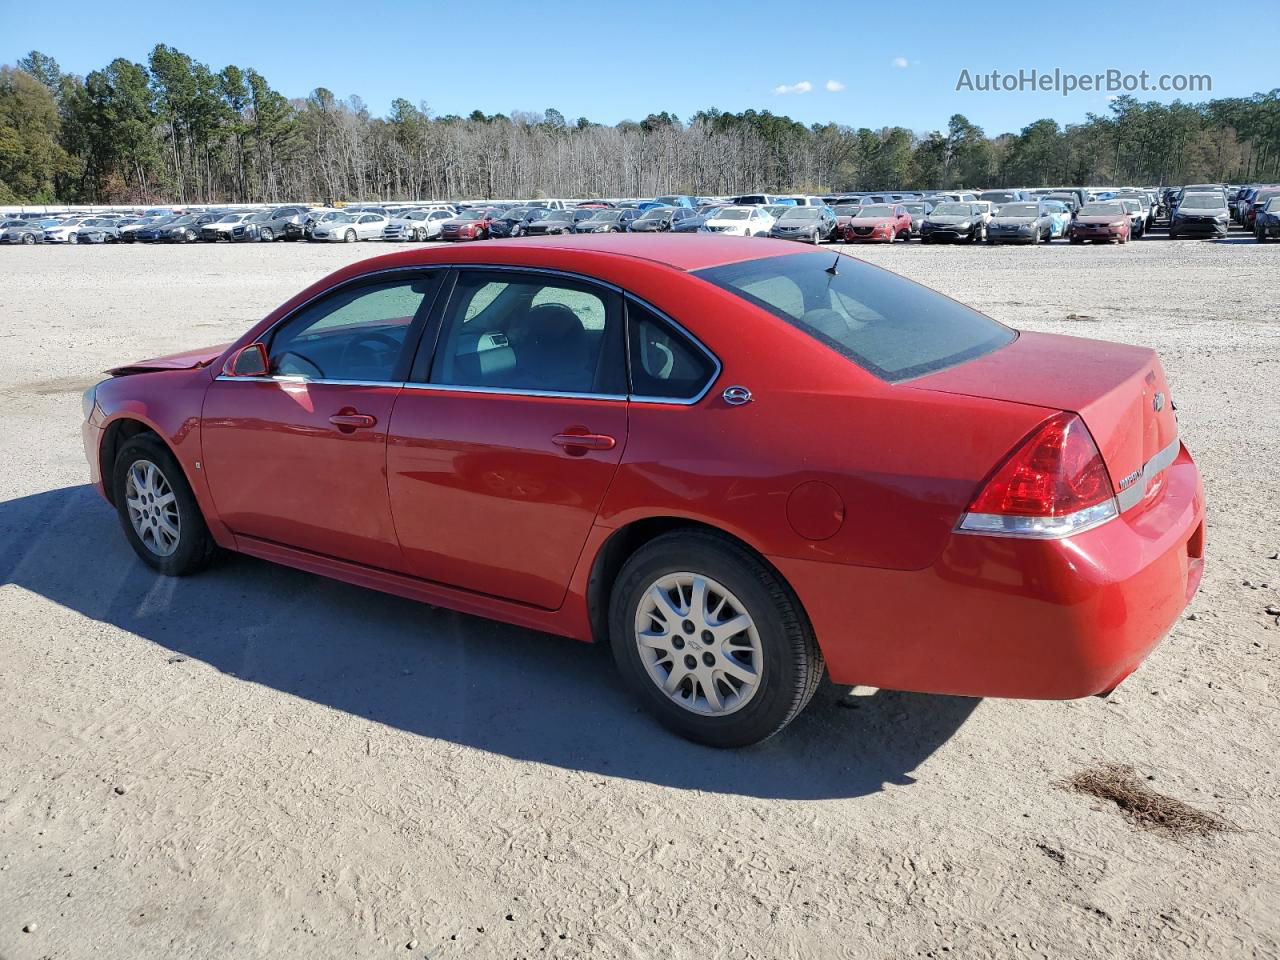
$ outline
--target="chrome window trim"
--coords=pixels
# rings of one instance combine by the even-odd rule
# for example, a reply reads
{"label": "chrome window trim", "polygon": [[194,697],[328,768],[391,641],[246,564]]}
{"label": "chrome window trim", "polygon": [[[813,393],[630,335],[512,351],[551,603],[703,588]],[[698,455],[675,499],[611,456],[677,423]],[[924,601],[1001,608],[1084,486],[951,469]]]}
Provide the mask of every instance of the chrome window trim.
{"label": "chrome window trim", "polygon": [[[696,346],[713,363],[714,369],[701,391],[692,398],[687,399],[659,397],[632,394],[628,397],[632,402],[651,404],[666,404],[686,406],[696,405],[709,393],[721,375],[723,368],[718,356],[676,320],[642,299],[623,290],[624,301],[633,301],[638,305],[651,312],[670,325],[687,341]],[[629,325],[631,319],[627,316],[627,352],[628,374],[631,367]]]}
{"label": "chrome window trim", "polygon": [[490,394],[504,396],[526,396],[530,397],[609,401],[629,401],[629,397],[625,395],[547,391],[528,389],[518,389],[476,386],[425,383],[409,381],[402,385],[406,389],[475,394]]}

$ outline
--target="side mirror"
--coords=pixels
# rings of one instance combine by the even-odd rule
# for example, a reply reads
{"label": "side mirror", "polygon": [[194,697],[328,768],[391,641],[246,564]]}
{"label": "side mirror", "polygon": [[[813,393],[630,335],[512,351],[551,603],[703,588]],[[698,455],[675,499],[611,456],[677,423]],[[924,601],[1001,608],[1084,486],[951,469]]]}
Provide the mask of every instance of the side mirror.
{"label": "side mirror", "polygon": [[269,362],[266,346],[261,343],[254,343],[246,346],[237,351],[224,365],[223,374],[227,376],[240,377],[266,377],[269,373]]}

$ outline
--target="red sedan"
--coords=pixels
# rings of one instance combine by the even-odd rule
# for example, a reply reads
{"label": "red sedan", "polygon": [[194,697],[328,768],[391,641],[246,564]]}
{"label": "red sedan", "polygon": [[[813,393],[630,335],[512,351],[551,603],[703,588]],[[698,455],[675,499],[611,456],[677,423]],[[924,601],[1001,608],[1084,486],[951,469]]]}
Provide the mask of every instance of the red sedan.
{"label": "red sedan", "polygon": [[781,730],[811,699],[825,668],[836,683],[975,696],[1076,698],[1113,689],[1158,643],[1199,585],[1204,545],[1204,497],[1197,468],[1182,444],[1160,361],[1149,349],[1010,329],[933,291],[852,258],[768,240],[697,236],[583,235],[402,252],[351,265],[299,293],[230,345],[122,366],[86,395],[85,447],[92,474],[138,557],[164,575],[194,573],[218,546],[437,605],[611,646],[624,680],[661,720],[687,737],[723,747],[753,743]]}
{"label": "red sedan", "polygon": [[912,217],[903,205],[882,204],[860,206],[844,225],[842,235],[845,242],[884,242],[891,243],[899,239],[908,239],[911,233]]}
{"label": "red sedan", "polygon": [[1109,242],[1114,240],[1119,244],[1127,243],[1131,238],[1132,222],[1128,213],[1121,204],[1114,202],[1097,202],[1088,204],[1081,209],[1068,227],[1069,241],[1074,244],[1080,244],[1086,241],[1100,241]]}

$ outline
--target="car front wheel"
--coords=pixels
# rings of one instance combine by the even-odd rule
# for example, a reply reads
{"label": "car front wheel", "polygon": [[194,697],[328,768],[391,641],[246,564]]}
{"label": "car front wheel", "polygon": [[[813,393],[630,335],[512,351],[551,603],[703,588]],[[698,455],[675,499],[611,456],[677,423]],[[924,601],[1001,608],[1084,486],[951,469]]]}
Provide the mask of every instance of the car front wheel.
{"label": "car front wheel", "polygon": [[343,241],[346,243],[351,243],[356,241],[357,237],[355,231],[351,229],[348,229],[343,236]]}
{"label": "car front wheel", "polygon": [[137,555],[152,568],[167,576],[182,576],[195,572],[207,564],[214,551],[214,544],[194,496],[177,461],[161,441],[151,436],[141,435],[126,442],[116,457],[113,473],[114,500],[125,535]]}
{"label": "car front wheel", "polygon": [[715,747],[742,747],[767,739],[788,724],[810,701],[824,672],[824,661],[805,616],[792,592],[765,563],[739,545],[715,534],[690,531],[666,534],[645,545],[626,562],[615,584],[610,605],[610,631],[614,657],[625,682],[661,723],[688,739]]}

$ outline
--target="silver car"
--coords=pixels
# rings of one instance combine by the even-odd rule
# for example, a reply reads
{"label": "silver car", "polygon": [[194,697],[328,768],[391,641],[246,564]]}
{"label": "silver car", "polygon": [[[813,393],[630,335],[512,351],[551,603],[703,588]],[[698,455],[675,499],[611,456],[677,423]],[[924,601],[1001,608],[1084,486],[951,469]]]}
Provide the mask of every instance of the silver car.
{"label": "silver car", "polygon": [[451,212],[439,209],[433,210],[410,210],[390,219],[383,231],[383,239],[389,241],[411,240],[422,241],[438,238],[444,222],[455,215]]}
{"label": "silver car", "polygon": [[44,242],[44,229],[39,221],[31,220],[10,219],[0,222],[0,243],[29,245]]}
{"label": "silver car", "polygon": [[354,242],[358,240],[373,240],[382,238],[383,232],[389,221],[387,217],[380,214],[368,213],[344,214],[334,216],[325,222],[317,224],[313,230],[310,239],[314,241],[331,242]]}

